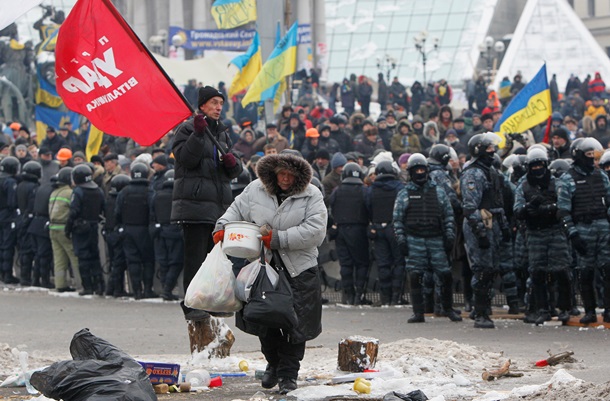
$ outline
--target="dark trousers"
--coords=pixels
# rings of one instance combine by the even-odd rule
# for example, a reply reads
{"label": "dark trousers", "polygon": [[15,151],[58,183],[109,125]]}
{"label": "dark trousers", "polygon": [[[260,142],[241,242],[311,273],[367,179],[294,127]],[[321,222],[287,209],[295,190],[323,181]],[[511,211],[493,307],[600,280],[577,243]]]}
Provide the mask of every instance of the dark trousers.
{"label": "dark trousers", "polygon": [[154,241],[155,253],[155,257],[159,265],[159,273],[161,282],[164,290],[171,292],[176,285],[179,275],[183,268],[183,251],[184,246],[182,237],[177,238],[169,237],[165,237],[161,234],[155,237]]}
{"label": "dark trousers", "polygon": [[53,255],[51,242],[48,236],[31,235],[36,247],[36,252],[34,268],[34,277],[39,277],[43,280],[48,281],[50,276],[50,272],[53,271]]}
{"label": "dark trousers", "polygon": [[129,274],[131,279],[131,284],[135,293],[140,292],[142,281],[146,290],[152,290],[154,275],[154,253],[152,241],[149,235],[148,226],[143,226],[129,225],[125,227],[125,236],[123,240],[123,247],[128,267]]}
{"label": "dark trousers", "polygon": [[124,284],[125,272],[127,269],[127,264],[125,254],[123,248],[123,236],[117,231],[114,230],[106,233],[105,238],[108,248],[108,259],[110,260],[111,268],[110,276],[107,288],[109,293],[120,293],[124,292]]}
{"label": "dark trousers", "polygon": [[190,283],[209,252],[211,251],[214,245],[212,238],[212,233],[214,228],[214,224],[183,224],[184,251],[184,261],[183,280],[184,290],[186,291]]}
{"label": "dark trousers", "polygon": [[16,231],[13,227],[11,221],[6,223],[0,223],[0,274],[5,275],[12,275],[13,269],[13,263],[15,248],[17,237]]}
{"label": "dark trousers", "polygon": [[33,264],[34,262],[36,250],[34,239],[32,234],[25,232],[27,228],[24,228],[22,235],[20,235],[18,240],[19,248],[19,259],[21,270],[20,274],[21,284],[24,285],[31,284]]}
{"label": "dark trousers", "polygon": [[338,226],[336,242],[336,249],[340,265],[341,280],[343,289],[351,290],[355,286],[357,290],[364,290],[367,284],[369,264],[369,246],[367,234],[367,226],[363,224],[343,224]]}
{"label": "dark trousers", "polygon": [[72,241],[75,255],[78,259],[79,263],[79,270],[84,289],[92,289],[93,283],[99,283],[103,281],[102,272],[100,261],[98,243],[98,228],[97,223],[92,223],[85,229],[72,232]]}
{"label": "dark trousers", "polygon": [[300,363],[304,356],[306,342],[294,344],[288,342],[286,338],[279,329],[273,329],[269,328],[265,337],[260,336],[261,350],[269,364],[273,366],[277,367],[277,376],[280,377],[297,379]]}

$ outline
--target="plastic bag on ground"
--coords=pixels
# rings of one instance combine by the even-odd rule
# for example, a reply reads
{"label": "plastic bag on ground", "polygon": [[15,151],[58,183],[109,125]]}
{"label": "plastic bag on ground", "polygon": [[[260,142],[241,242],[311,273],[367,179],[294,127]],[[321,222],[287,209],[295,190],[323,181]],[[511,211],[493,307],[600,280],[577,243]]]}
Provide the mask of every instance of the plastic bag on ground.
{"label": "plastic bag on ground", "polygon": [[185,295],[184,303],[188,307],[213,312],[236,312],[242,308],[242,302],[236,298],[235,291],[235,277],[232,271],[232,263],[222,251],[222,243],[219,241],[208,255],[189,285]]}
{"label": "plastic bag on ground", "polygon": [[30,380],[32,385],[46,397],[74,401],[156,401],[157,397],[146,373],[140,364],[127,354],[106,341],[91,334],[87,328],[75,333],[70,345],[70,350],[73,360],[68,360],[55,363],[42,371],[34,372]]}
{"label": "plastic bag on ground", "polygon": [[391,392],[384,395],[383,401],[425,401],[429,398],[420,390],[415,390],[408,393],[409,394],[404,394],[396,392]]}

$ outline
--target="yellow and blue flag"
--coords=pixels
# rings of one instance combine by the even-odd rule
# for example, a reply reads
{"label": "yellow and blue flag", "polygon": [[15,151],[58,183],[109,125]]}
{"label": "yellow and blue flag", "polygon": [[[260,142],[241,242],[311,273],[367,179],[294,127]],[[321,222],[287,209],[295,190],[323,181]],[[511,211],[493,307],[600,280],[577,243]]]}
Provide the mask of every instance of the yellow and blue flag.
{"label": "yellow and blue flag", "polygon": [[552,115],[552,109],[550,93],[547,77],[546,64],[544,64],[533,79],[516,95],[503,112],[501,117],[496,124],[494,128],[495,132],[500,134],[502,138],[508,133],[521,133],[547,120]]}
{"label": "yellow and blue flag", "polygon": [[42,105],[35,105],[35,115],[37,138],[39,144],[46,136],[46,130],[49,125],[57,130],[61,128],[66,121],[71,121],[73,126],[78,127],[80,116],[78,113],[68,110],[64,111],[52,108],[46,107]]}
{"label": "yellow and blue flag", "polygon": [[211,13],[217,25],[218,29],[230,29],[238,27],[252,21],[256,21],[257,17],[256,6],[256,0],[215,0],[211,9]]}
{"label": "yellow and blue flag", "polygon": [[[87,141],[86,150],[86,157],[87,161],[90,161],[92,156],[97,155],[102,144],[103,138],[103,131],[90,124]],[[84,131],[81,135],[85,135]]]}
{"label": "yellow and blue flag", "polygon": [[239,71],[234,78],[229,89],[229,96],[231,97],[240,92],[252,84],[262,67],[262,61],[260,41],[258,32],[255,32],[252,43],[245,54],[236,57],[229,62],[235,65],[239,70]]}
{"label": "yellow and blue flag", "polygon": [[[261,103],[269,99],[273,99],[273,106],[275,112],[280,104],[281,96],[286,90],[287,83],[285,78],[282,78],[279,83],[276,84],[272,87],[264,91],[261,95]],[[274,46],[278,45],[281,39],[281,26],[278,20],[276,27],[276,34]]]}
{"label": "yellow and blue flag", "polygon": [[297,32],[298,22],[295,22],[282,39],[276,46],[244,97],[241,102],[244,107],[251,102],[258,102],[262,100],[263,92],[272,88],[281,81],[285,77],[294,74],[296,70]]}

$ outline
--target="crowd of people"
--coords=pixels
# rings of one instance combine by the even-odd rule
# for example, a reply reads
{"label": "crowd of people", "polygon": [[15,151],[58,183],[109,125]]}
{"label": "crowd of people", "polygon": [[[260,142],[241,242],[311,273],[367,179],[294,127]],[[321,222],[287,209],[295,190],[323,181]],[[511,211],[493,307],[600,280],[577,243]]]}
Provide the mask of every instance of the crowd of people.
{"label": "crowd of people", "polygon": [[[434,312],[456,321],[461,319],[452,306],[454,285],[451,271],[461,271],[460,289],[478,327],[493,327],[489,312],[495,274],[499,272],[510,313],[526,310],[526,321],[541,323],[557,314],[562,321],[579,312],[575,306],[578,289],[585,309],[584,323],[594,320],[596,306],[605,307],[604,320],[610,322],[610,292],[603,289],[610,284],[610,267],[603,241],[609,236],[604,205],[608,188],[606,176],[590,165],[593,156],[601,168],[609,167],[610,155],[602,152],[610,143],[605,86],[599,75],[582,83],[571,77],[564,95],[558,92],[555,75],[550,83],[554,110],[551,120],[523,133],[506,135],[506,145],[498,150],[492,131],[507,103],[525,84],[519,75],[496,91],[488,91],[480,79],[475,82],[468,108],[456,112],[451,106],[452,89],[445,80],[406,88],[395,78],[388,87],[380,73],[375,91],[366,77],[353,77],[318,93],[316,77],[306,77],[296,104],[283,106],[275,121],[266,122],[263,133],[251,118],[232,118],[223,92],[206,86],[184,91],[201,108],[211,97],[224,99],[215,106],[219,114],[214,129],[242,170],[221,157],[226,174],[219,183],[203,169],[201,181],[189,179],[189,170],[201,163],[219,164],[213,149],[194,161],[193,127],[182,140],[180,127],[164,136],[154,147],[142,147],[129,138],[105,136],[99,154],[85,160],[87,121],[75,130],[68,121],[58,131],[50,126],[40,144],[23,123],[5,123],[0,145],[0,234],[2,282],[9,284],[34,285],[91,295],[157,297],[152,285],[156,274],[161,280],[163,299],[178,300],[177,280],[184,268],[186,287],[212,245],[211,236],[217,219],[246,185],[258,177],[256,164],[267,155],[291,152],[306,160],[312,168],[312,183],[320,189],[329,214],[327,239],[334,242],[341,268],[342,303],[369,304],[366,294],[372,260],[377,262],[381,305],[405,303],[405,288],[414,307],[412,322],[424,321],[424,313]],[[382,113],[373,119],[368,106],[373,99],[379,101]],[[196,251],[197,257],[187,263],[184,256]],[[230,182],[229,193],[218,185]],[[175,178],[181,189],[173,189]]]}

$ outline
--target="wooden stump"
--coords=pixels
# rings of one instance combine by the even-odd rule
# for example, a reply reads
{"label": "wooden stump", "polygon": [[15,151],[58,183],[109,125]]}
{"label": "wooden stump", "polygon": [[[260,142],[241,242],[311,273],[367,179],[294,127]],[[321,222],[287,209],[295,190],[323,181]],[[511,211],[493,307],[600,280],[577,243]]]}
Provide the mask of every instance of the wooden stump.
{"label": "wooden stump", "polygon": [[361,372],[367,369],[373,368],[375,366],[378,353],[379,340],[377,339],[358,336],[353,336],[346,339],[342,339],[339,343],[338,356],[338,366],[339,370],[350,372]]}
{"label": "wooden stump", "polygon": [[188,329],[191,353],[205,351],[209,353],[207,358],[214,357],[224,358],[230,355],[230,350],[235,340],[234,335],[223,319],[210,317],[203,320],[197,321],[188,321]]}

